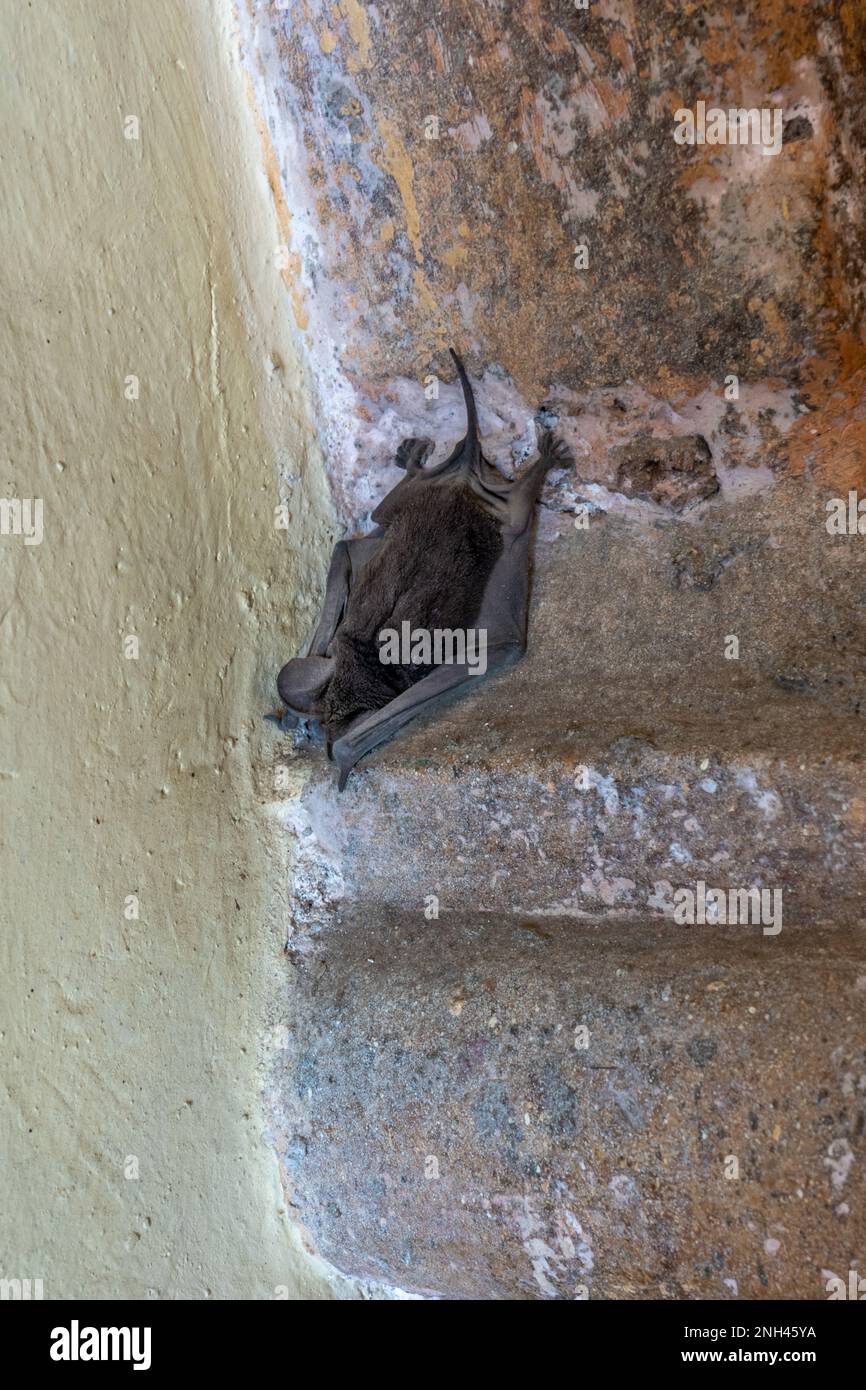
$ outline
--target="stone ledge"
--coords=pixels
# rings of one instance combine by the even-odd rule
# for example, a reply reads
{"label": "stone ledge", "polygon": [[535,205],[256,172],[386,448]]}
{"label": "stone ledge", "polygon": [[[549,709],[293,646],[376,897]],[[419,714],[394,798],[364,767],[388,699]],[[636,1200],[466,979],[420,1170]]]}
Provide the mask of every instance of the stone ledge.
{"label": "stone ledge", "polygon": [[295,1010],[271,1097],[287,1196],[317,1249],[342,1270],[429,1295],[474,1298],[825,1298],[826,1271],[844,1274],[862,1258],[866,1225],[857,1193],[864,1154],[866,941],[862,932],[799,929],[769,939],[746,929],[688,929],[648,923],[591,924],[559,918],[528,922],[498,915],[444,916],[438,921],[366,910],[334,922],[313,955],[293,970]]}

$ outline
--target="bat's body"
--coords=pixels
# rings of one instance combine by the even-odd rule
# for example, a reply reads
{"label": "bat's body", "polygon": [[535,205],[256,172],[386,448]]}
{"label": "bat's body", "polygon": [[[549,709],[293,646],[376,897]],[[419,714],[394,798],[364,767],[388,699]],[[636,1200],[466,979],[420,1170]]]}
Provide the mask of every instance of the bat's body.
{"label": "bat's body", "polygon": [[438,698],[473,679],[466,662],[437,665],[415,663],[391,664],[382,661],[381,634],[410,623],[412,631],[477,631],[486,634],[487,671],[496,670],[520,658],[526,648],[530,543],[535,503],[548,470],[571,462],[567,450],[547,433],[542,438],[539,457],[518,480],[508,481],[481,453],[475,404],[469,382],[460,360],[452,353],[461,377],[468,416],[466,436],[445,462],[426,470],[422,465],[433,446],[427,439],[407,439],[399,446],[397,461],[407,474],[372,513],[377,529],[369,536],[337,543],[328,576],[322,615],[307,657],[290,660],[277,677],[280,696],[293,714],[318,718],[326,729],[329,751],[339,767],[341,791],[354,764]]}

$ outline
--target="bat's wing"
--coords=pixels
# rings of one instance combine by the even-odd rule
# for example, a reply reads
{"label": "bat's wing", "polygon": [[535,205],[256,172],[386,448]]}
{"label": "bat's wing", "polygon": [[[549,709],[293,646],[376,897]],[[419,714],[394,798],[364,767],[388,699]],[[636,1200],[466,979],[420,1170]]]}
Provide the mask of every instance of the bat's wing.
{"label": "bat's wing", "polygon": [[379,548],[383,532],[378,529],[369,536],[340,542],[335,547],[329,569],[320,619],[307,656],[292,659],[280,671],[277,682],[279,694],[285,705],[295,714],[310,715],[333,673],[334,662],[329,649],[343,618],[350,593],[360,573]]}
{"label": "bat's wing", "polygon": [[[475,627],[486,633],[487,675],[514,663],[526,651],[526,640],[530,530],[526,528],[523,532],[504,536],[505,546],[490,576]],[[332,755],[339,769],[339,790],[343,789],[353,766],[367,753],[388,739],[419,714],[433,708],[441,699],[462,687],[472,687],[481,679],[466,662],[440,666],[380,709],[359,717],[333,745]]]}

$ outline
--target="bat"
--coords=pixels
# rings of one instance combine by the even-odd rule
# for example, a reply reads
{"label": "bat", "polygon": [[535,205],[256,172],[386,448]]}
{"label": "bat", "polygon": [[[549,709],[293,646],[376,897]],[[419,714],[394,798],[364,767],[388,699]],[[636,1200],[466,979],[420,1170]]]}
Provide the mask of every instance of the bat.
{"label": "bat", "polygon": [[[535,505],[548,471],[572,465],[570,450],[547,429],[540,435],[537,459],[514,480],[507,479],[482,453],[476,406],[468,376],[458,355],[451,350],[463,390],[467,420],[466,435],[445,461],[428,468],[424,464],[434,445],[428,438],[407,438],[397,447],[396,462],[406,474],[371,514],[376,527],[369,535],[340,541],[332,554],[321,615],[307,655],[290,660],[279,673],[276,686],[290,714],[315,720],[324,727],[328,755],[337,765],[341,792],[355,763],[449,693],[472,686],[482,663],[469,661],[465,639],[454,645],[454,635],[474,634],[475,650],[485,642],[487,674],[512,666],[526,651],[531,543]],[[448,659],[432,660],[430,643],[423,640],[393,660],[384,660],[384,634],[442,634],[453,639]]]}

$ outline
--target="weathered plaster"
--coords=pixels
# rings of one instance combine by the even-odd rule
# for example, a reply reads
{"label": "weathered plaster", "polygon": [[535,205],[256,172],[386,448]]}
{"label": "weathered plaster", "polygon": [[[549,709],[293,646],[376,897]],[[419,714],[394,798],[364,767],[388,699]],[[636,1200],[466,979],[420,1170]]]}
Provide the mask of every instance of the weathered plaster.
{"label": "weathered plaster", "polygon": [[[560,399],[564,429],[581,444],[584,394],[634,383],[673,410],[712,394],[721,401],[725,377],[736,373],[745,391],[770,393],[761,426],[777,472],[796,465],[784,446],[793,410],[820,409],[846,370],[846,339],[862,335],[864,318],[862,149],[864,145],[864,19],[853,3],[828,8],[812,0],[756,0],[712,14],[704,6],[610,0],[579,10],[567,0],[509,6],[448,0],[431,13],[414,7],[246,0],[240,11],[245,63],[273,149],[281,187],[292,191],[292,282],[319,402],[324,446],[339,513],[346,522],[363,522],[397,438],[422,424],[434,435],[439,415],[423,389],[433,376],[451,380],[444,349],[456,342],[486,385],[492,376],[514,417],[489,443],[500,460],[527,439],[527,422],[551,395]],[[785,143],[774,158],[747,146],[679,146],[673,140],[674,112],[700,99],[723,106],[778,108],[784,120]],[[726,430],[715,462],[730,473],[749,465]],[[576,268],[575,249],[587,245],[588,268]]]}
{"label": "weathered plaster", "polygon": [[[0,676],[0,778],[4,802],[0,1035],[3,1080],[0,1275],[43,1279],[45,1298],[348,1296],[303,1249],[287,1212],[258,1102],[261,1064],[270,1058],[284,935],[267,826],[249,775],[280,660],[309,625],[316,597],[306,585],[325,560],[333,525],[272,251],[280,239],[238,63],[229,6],[156,0],[142,7],[69,0],[62,6],[5,6],[0,21],[8,62],[3,90],[4,254],[2,264],[3,496],[44,499],[43,544],[0,538],[3,660]],[[288,536],[274,527],[277,457],[290,514]],[[139,659],[124,659],[125,636],[139,637]],[[123,138],[128,115],[140,119],[139,140]],[[138,921],[123,915],[129,894],[141,902]],[[139,399],[123,394],[129,374],[139,377]]]}

